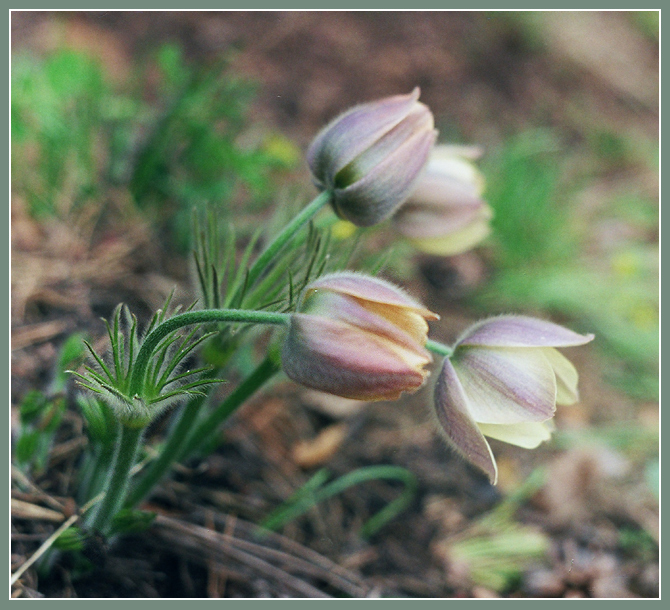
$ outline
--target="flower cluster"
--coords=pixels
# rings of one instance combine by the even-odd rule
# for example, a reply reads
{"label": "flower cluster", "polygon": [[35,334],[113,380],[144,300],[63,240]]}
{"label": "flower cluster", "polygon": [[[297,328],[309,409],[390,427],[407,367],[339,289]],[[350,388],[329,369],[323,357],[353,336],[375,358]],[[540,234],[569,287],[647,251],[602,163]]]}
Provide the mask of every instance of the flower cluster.
{"label": "flower cluster", "polygon": [[[307,387],[351,399],[370,401],[397,400],[403,393],[419,391],[429,376],[434,353],[443,358],[434,386],[433,412],[451,447],[497,482],[497,468],[487,437],[529,449],[550,438],[556,405],[577,401],[577,371],[556,348],[586,344],[592,338],[544,321],[521,316],[502,316],[475,324],[451,347],[429,340],[429,323],[439,317],[396,285],[379,278],[350,271],[328,272],[329,252],[315,230],[303,241],[294,238],[329,203],[339,217],[363,228],[391,219],[393,228],[422,251],[436,255],[454,255],[473,247],[487,236],[492,213],[483,197],[484,180],[474,164],[480,153],[476,148],[437,145],[433,116],[415,91],[358,106],[336,118],[315,137],[306,157],[315,182],[321,193],[285,225],[248,267],[255,243],[251,242],[238,268],[234,243],[226,245],[227,256],[219,256],[213,229],[201,230],[196,265],[206,308],[177,312],[158,311],[143,334],[138,331],[136,319],[128,314],[124,333],[120,309],[108,329],[111,349],[107,360],[90,349],[94,362],[78,375],[79,383],[94,394],[93,402],[80,403],[90,431],[89,474],[79,494],[85,501],[103,498],[86,517],[84,527],[108,535],[116,530],[115,516],[138,505],[176,462],[193,454],[212,439],[219,425],[243,402],[282,369],[289,378]],[[274,348],[216,407],[209,409],[208,391],[242,342],[240,333],[219,333],[221,325],[271,324],[285,328],[280,360]],[[171,404],[186,401],[156,459],[130,483],[145,428]],[[216,355],[212,369],[186,366],[195,348],[207,341]],[[295,282],[298,261],[308,261]]]}
{"label": "flower cluster", "polygon": [[418,101],[419,88],[409,94],[394,96],[355,107],[336,118],[317,135],[307,153],[308,163],[318,189],[330,192],[332,206],[337,215],[361,227],[374,225],[392,217],[396,229],[420,250],[430,254],[453,255],[472,248],[489,234],[491,211],[482,198],[484,187],[484,178],[473,163],[482,153],[477,147],[434,145],[437,135],[432,114],[426,106]]}
{"label": "flower cluster", "polygon": [[[574,367],[556,348],[582,345],[592,340],[594,335],[581,335],[553,323],[523,316],[501,316],[475,324],[456,342],[451,355],[443,360],[434,388],[434,413],[449,443],[465,458],[488,474],[492,483],[497,482],[497,466],[485,436],[526,448],[533,448],[550,438],[557,404],[571,404],[577,400],[577,373]],[[288,377],[305,386],[343,397],[369,401],[395,400],[404,392],[415,392],[425,383],[432,357],[427,348],[428,321],[439,318],[390,282],[357,273],[343,272],[323,276],[308,286],[298,311],[292,315],[282,354],[282,366]]]}
{"label": "flower cluster", "polygon": [[[308,162],[317,186],[330,194],[331,205],[338,216],[360,226],[374,225],[392,217],[395,229],[423,252],[438,255],[453,255],[472,248],[489,234],[492,211],[483,198],[484,180],[474,163],[481,153],[476,147],[434,145],[436,137],[430,110],[418,101],[419,89],[411,93],[360,105],[338,117],[319,133],[308,151]],[[502,316],[473,325],[451,349],[442,345],[444,357],[434,388],[434,413],[449,443],[463,456],[486,473],[494,484],[497,480],[497,466],[486,436],[529,449],[550,438],[556,406],[577,401],[577,371],[555,348],[586,344],[594,336],[581,335],[552,323],[522,316]],[[298,311],[292,317],[282,356],[284,372],[295,382],[336,395],[366,400],[388,400],[418,389],[424,384],[432,358],[427,348],[428,321],[438,317],[389,282],[355,273],[340,273],[322,277],[307,287]]]}

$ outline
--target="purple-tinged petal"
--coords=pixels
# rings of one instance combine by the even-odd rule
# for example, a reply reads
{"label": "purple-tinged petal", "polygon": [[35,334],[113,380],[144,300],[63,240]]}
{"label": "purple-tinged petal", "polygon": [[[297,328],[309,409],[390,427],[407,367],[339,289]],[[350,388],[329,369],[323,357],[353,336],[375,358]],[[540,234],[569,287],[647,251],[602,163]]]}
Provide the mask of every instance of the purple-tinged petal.
{"label": "purple-tinged petal", "polygon": [[390,217],[409,196],[426,162],[437,135],[435,131],[425,130],[417,133],[408,139],[404,144],[388,154],[380,163],[359,180],[345,188],[335,190],[333,196],[333,207],[339,216],[361,227],[374,225]]}
{"label": "purple-tinged petal", "polygon": [[541,443],[550,439],[554,428],[552,420],[542,422],[529,422],[513,424],[479,424],[480,431],[487,437],[492,438],[517,446],[528,449],[533,449],[540,445]]}
{"label": "purple-tinged petal", "polygon": [[333,181],[338,172],[371,146],[404,119],[416,104],[420,94],[419,88],[415,88],[410,94],[393,96],[372,102],[359,105],[340,115],[328,124],[314,139],[307,152],[307,160],[313,174],[330,188],[334,186]]}
{"label": "purple-tinged petal", "polygon": [[[473,241],[477,235],[480,239],[473,242],[473,246],[490,233],[489,222],[492,216],[492,211],[486,204],[482,203],[475,208],[471,207],[434,209],[426,206],[413,208],[406,203],[400,209],[399,213],[394,216],[394,225],[397,231],[405,237],[416,244],[419,249],[430,253],[429,247],[422,247],[426,244],[439,244],[442,240],[446,245],[452,241],[459,242]],[[446,250],[454,250],[446,246]]]}
{"label": "purple-tinged petal", "polygon": [[[428,134],[434,132],[434,117],[426,105],[417,102],[404,119],[390,130],[338,172],[335,177],[335,186],[343,188],[356,182],[379,166],[388,156],[390,152],[403,148],[409,140],[417,134]],[[422,166],[428,162],[428,154],[426,159]]]}
{"label": "purple-tinged petal", "polygon": [[307,314],[293,314],[289,333],[282,352],[282,365],[285,372],[292,380],[311,388],[349,398],[361,400],[395,400],[404,392],[418,389],[423,383],[428,373],[422,367],[430,362],[430,355],[402,347],[384,337],[360,329],[344,322]]}
{"label": "purple-tinged petal", "polygon": [[469,402],[456,372],[449,359],[445,359],[436,383],[434,394],[435,413],[448,442],[467,460],[481,469],[488,475],[492,485],[497,483],[497,468],[495,460],[489,445],[469,413]]}
{"label": "purple-tinged petal", "polygon": [[432,320],[440,319],[437,315],[427,309],[419,302],[410,296],[403,290],[391,283],[380,278],[368,276],[358,273],[344,271],[323,276],[310,283],[305,299],[309,298],[310,293],[317,290],[326,290],[352,296],[363,301],[377,302],[411,310],[422,315],[427,319]]}
{"label": "purple-tinged petal", "polygon": [[310,298],[305,303],[302,313],[326,318],[339,321],[385,338],[404,348],[420,353],[430,359],[430,353],[424,348],[427,338],[428,326],[423,317],[413,312],[400,309],[401,313],[417,316],[419,321],[423,323],[422,332],[417,333],[416,321],[412,319],[400,319],[404,324],[396,323],[398,315],[394,321],[392,314],[393,310],[390,306],[383,304],[376,304],[378,308],[387,307],[390,311],[383,315],[354,298],[335,292],[322,291],[317,298],[312,298],[313,306],[310,306]]}
{"label": "purple-tinged petal", "polygon": [[[434,206],[429,203],[415,204],[410,200],[403,204],[393,218],[394,226],[405,237],[419,239],[444,236],[460,230],[464,228],[476,220],[488,206],[479,200],[469,200],[463,205],[458,201],[453,205],[443,206]],[[485,215],[490,218],[490,212]]]}
{"label": "purple-tinged petal", "polygon": [[309,284],[301,301],[298,312],[292,315],[288,335],[284,344],[282,359],[284,370],[290,378],[308,387],[345,397],[362,400],[397,399],[403,391],[414,391],[420,387],[429,373],[425,368],[433,359],[426,347],[428,325],[424,316],[433,318],[432,314],[394,285],[380,279],[349,272],[325,275]]}
{"label": "purple-tinged petal", "polygon": [[458,340],[457,345],[470,346],[525,347],[560,347],[580,345],[590,342],[595,336],[591,334],[581,335],[556,324],[542,320],[524,316],[500,316],[485,320],[474,325]]}
{"label": "purple-tinged petal", "polygon": [[506,424],[534,421],[543,421],[552,417],[555,411],[556,381],[554,372],[542,350],[533,350],[518,348],[486,348],[461,346],[455,352],[452,361],[468,400],[469,413],[477,423]]}
{"label": "purple-tinged petal", "polygon": [[557,404],[564,405],[574,404],[579,398],[577,387],[578,381],[578,372],[569,360],[554,348],[544,348],[543,351],[554,371],[556,377],[557,387],[557,395],[556,400]]}
{"label": "purple-tinged petal", "polygon": [[483,192],[485,184],[483,176],[474,164],[459,157],[450,157],[438,154],[440,146],[435,146],[432,151],[421,181],[416,190],[412,195],[411,199],[423,200],[427,197],[432,198],[427,191],[431,186],[442,191],[442,197],[448,201],[453,197],[459,197],[480,198]]}
{"label": "purple-tinged petal", "polygon": [[428,254],[439,256],[452,256],[470,250],[478,244],[490,234],[491,228],[487,218],[476,218],[472,223],[458,230],[450,232],[440,236],[409,239],[417,249]]}

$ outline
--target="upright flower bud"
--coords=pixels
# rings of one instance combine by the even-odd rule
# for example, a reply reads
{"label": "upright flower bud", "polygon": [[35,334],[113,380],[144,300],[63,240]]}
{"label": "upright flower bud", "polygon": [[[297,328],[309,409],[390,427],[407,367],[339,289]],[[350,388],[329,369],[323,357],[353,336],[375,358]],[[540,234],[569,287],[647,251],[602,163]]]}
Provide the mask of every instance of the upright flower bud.
{"label": "upright flower bud", "polygon": [[485,180],[472,161],[480,155],[477,148],[445,145],[434,147],[425,168],[408,199],[400,208],[393,218],[395,229],[414,244],[416,248],[426,253],[446,256],[461,253],[473,247],[490,233],[489,222],[492,216],[491,210],[482,198]]}
{"label": "upright flower bud", "polygon": [[474,324],[457,342],[452,356],[444,360],[435,388],[434,396],[436,416],[450,444],[469,461],[488,474],[492,483],[497,482],[497,465],[485,436],[525,448],[533,448],[550,438],[553,427],[552,419],[557,404],[572,404],[578,399],[577,388],[578,375],[573,365],[554,348],[581,345],[593,340],[593,335],[580,335],[555,324],[523,316],[502,316]]}
{"label": "upright flower bud", "polygon": [[288,335],[282,351],[282,366],[289,378],[308,387],[347,398],[372,401],[381,400],[396,400],[404,391],[413,392],[422,385],[428,374],[424,367],[432,361],[430,353],[425,349],[428,327],[427,321],[439,318],[394,285],[380,279],[350,272],[342,272],[322,276],[307,287],[298,312],[292,315]]}
{"label": "upright flower bud", "polygon": [[332,192],[332,204],[337,215],[359,226],[371,226],[389,218],[408,196],[425,164],[436,137],[433,116],[428,107],[418,101],[420,92],[417,87],[411,94],[394,96],[357,106],[336,118],[317,135],[307,153],[308,163],[318,188]]}

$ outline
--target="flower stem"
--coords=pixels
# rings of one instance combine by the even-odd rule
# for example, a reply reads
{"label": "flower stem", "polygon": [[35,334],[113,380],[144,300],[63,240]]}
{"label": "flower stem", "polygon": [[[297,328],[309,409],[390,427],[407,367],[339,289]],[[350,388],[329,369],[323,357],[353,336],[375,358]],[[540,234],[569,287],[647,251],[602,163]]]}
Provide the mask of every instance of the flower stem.
{"label": "flower stem", "polygon": [[137,354],[133,367],[128,388],[128,394],[132,397],[141,393],[146,373],[152,354],[163,338],[178,329],[188,325],[212,322],[235,322],[265,324],[286,324],[291,315],[277,312],[255,311],[231,309],[208,309],[210,310],[191,311],[176,315],[166,320],[149,333]]}
{"label": "flower stem", "polygon": [[184,443],[189,431],[195,422],[205,402],[205,396],[198,396],[184,405],[181,415],[175,426],[171,431],[158,456],[147,468],[133,486],[124,504],[124,508],[133,508],[143,500],[163,477],[173,464]]}
{"label": "flower stem", "polygon": [[111,520],[121,507],[128,487],[130,471],[135,461],[144,428],[136,428],[124,426],[118,438],[116,452],[110,470],[111,475],[105,491],[105,495],[96,508],[89,527],[104,534],[108,532],[108,528]]}
{"label": "flower stem", "polygon": [[437,354],[444,356],[448,358],[453,355],[454,349],[439,342],[428,339],[425,345],[427,349]]}
{"label": "flower stem", "polygon": [[[331,197],[330,193],[326,191],[321,193],[286,225],[256,260],[249,270],[246,285],[251,287],[261,275],[272,260],[279,252],[302,227],[320,210],[329,202]],[[236,304],[239,295],[235,294],[231,302]]]}
{"label": "flower stem", "polygon": [[200,447],[215,433],[222,422],[240,406],[264,384],[272,378],[281,369],[276,357],[267,356],[256,368],[229,396],[201,422],[189,437],[185,446],[176,459],[181,461],[192,454]]}
{"label": "flower stem", "polygon": [[115,454],[116,444],[113,439],[111,441],[97,446],[89,457],[85,462],[87,469],[79,486],[79,502],[82,504],[94,497],[101,491],[105,480],[106,469],[113,460]]}

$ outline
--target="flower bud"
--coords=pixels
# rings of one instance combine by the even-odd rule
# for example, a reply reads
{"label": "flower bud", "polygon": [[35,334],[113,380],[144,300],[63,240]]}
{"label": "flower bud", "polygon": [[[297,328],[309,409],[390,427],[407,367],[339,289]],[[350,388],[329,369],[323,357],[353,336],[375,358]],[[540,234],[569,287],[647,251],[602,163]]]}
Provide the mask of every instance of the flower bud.
{"label": "flower bud", "polygon": [[308,164],[319,189],[331,192],[331,203],[337,215],[359,226],[371,226],[389,218],[408,196],[425,164],[436,137],[433,117],[428,107],[418,101],[420,92],[417,87],[411,94],[394,96],[357,106],[336,118],[317,135],[307,153]]}
{"label": "flower bud", "polygon": [[434,403],[437,418],[450,444],[469,461],[488,474],[492,483],[497,482],[497,465],[485,436],[525,448],[533,448],[550,438],[553,427],[552,419],[557,404],[571,404],[577,401],[577,373],[573,365],[554,348],[581,345],[593,340],[593,335],[580,335],[555,324],[523,316],[503,316],[486,320],[471,327],[457,342],[452,356],[444,360],[435,388]]}
{"label": "flower bud", "polygon": [[463,252],[473,247],[490,233],[489,222],[492,216],[492,211],[482,198],[484,187],[484,178],[471,160],[480,154],[477,148],[444,145],[434,147],[427,164],[408,199],[400,208],[393,219],[396,230],[413,243],[416,248],[426,253],[447,256]]}
{"label": "flower bud", "polygon": [[439,318],[394,285],[380,279],[350,272],[342,272],[323,276],[308,285],[298,311],[291,316],[289,332],[282,351],[282,366],[288,377],[304,386],[343,397],[361,400],[396,400],[404,391],[413,392],[422,385],[428,374],[424,367],[432,361],[431,354],[424,348],[427,338],[428,326],[427,321]]}

